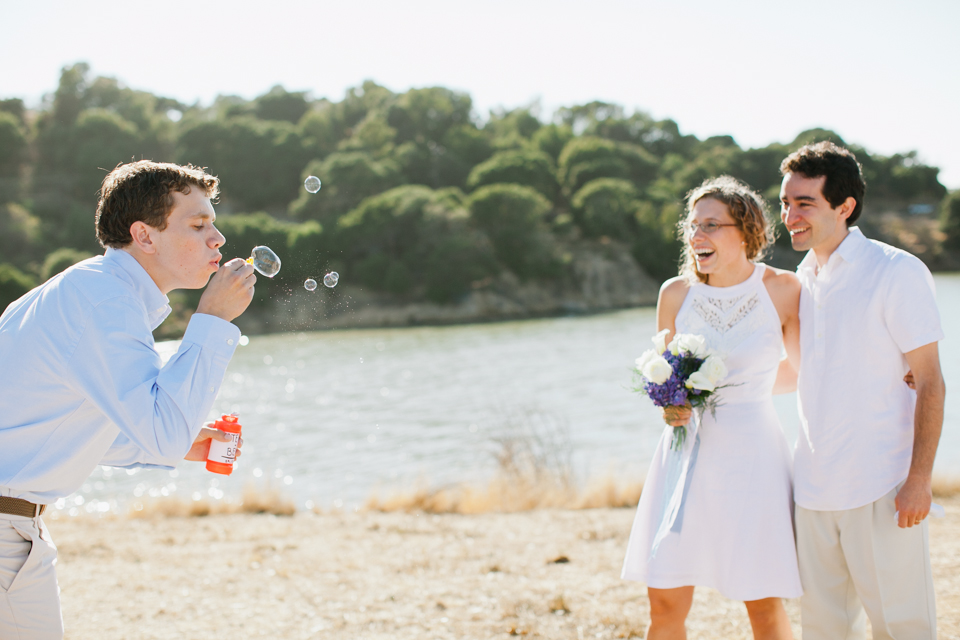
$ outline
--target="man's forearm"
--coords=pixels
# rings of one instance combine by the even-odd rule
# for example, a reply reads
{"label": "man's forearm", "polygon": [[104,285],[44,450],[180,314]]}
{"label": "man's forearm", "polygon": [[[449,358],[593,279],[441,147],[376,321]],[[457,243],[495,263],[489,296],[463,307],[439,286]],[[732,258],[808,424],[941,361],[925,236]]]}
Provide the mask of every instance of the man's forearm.
{"label": "man's forearm", "polygon": [[916,476],[927,479],[931,478],[934,461],[942,429],[944,413],[945,387],[942,378],[918,386],[917,393],[917,402],[915,412],[915,426],[913,450],[910,471],[910,475]]}

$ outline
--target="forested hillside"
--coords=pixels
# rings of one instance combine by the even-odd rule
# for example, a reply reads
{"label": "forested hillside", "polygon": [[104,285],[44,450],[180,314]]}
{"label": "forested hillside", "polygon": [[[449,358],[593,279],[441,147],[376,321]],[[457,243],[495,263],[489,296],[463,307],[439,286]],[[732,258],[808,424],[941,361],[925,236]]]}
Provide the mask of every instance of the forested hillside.
{"label": "forested hillside", "polygon": [[[575,247],[588,243],[620,245],[655,280],[675,275],[678,250],[675,230],[684,194],[707,177],[728,173],[762,191],[775,206],[781,158],[805,142],[827,138],[843,142],[834,132],[813,129],[786,143],[744,150],[729,135],[702,139],[683,134],[677,123],[600,102],[560,109],[548,122],[532,108],[476,114],[469,95],[440,87],[414,89],[398,95],[368,80],[336,102],[278,88],[251,100],[222,95],[212,105],[189,105],[93,76],[83,63],[64,69],[59,85],[37,110],[28,110],[17,96],[0,100],[0,307],[74,262],[99,251],[92,226],[98,188],[106,172],[122,162],[143,158],[205,166],[222,180],[217,224],[228,239],[225,256],[248,255],[252,245],[269,244],[284,258],[279,286],[292,287],[326,269],[340,270],[345,282],[403,301],[454,302],[508,274],[518,282],[559,281],[572,276]],[[935,241],[953,247],[960,241],[960,211],[937,178],[938,169],[919,163],[913,152],[884,157],[853,146],[868,180],[868,210],[905,211],[913,204],[944,210],[943,231]],[[324,188],[312,195],[302,187],[306,175],[320,176]]]}

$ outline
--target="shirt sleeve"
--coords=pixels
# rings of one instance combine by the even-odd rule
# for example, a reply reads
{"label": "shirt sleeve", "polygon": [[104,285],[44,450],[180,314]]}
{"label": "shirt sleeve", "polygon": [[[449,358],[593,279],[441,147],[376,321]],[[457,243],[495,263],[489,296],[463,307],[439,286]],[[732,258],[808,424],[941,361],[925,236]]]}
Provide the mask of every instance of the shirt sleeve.
{"label": "shirt sleeve", "polygon": [[891,265],[888,278],[889,285],[884,303],[885,322],[889,332],[902,353],[906,353],[928,344],[942,340],[944,336],[936,300],[934,280],[929,270],[919,259],[913,256],[904,256],[903,260],[898,260]]}
{"label": "shirt sleeve", "polygon": [[193,314],[177,353],[162,367],[141,307],[130,297],[118,297],[100,303],[91,314],[77,345],[67,364],[73,384],[120,430],[120,434],[102,460],[103,464],[175,466],[189,450],[211,408],[239,338],[239,328],[224,320],[204,314]]}
{"label": "shirt sleeve", "polygon": [[145,452],[135,445],[122,431],[99,463],[104,466],[133,469],[154,469],[171,470],[176,467],[169,465],[151,464],[144,462]]}

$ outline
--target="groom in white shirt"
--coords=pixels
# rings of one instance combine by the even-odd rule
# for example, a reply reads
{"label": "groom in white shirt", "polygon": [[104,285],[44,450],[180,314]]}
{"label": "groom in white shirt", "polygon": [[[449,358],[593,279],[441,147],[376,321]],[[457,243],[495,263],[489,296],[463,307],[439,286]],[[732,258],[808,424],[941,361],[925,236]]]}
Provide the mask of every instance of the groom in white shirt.
{"label": "groom in white shirt", "polygon": [[[250,305],[256,280],[252,267],[239,258],[219,266],[224,238],[214,225],[215,215],[211,202],[218,190],[218,180],[198,168],[142,161],[118,167],[105,178],[96,215],[96,232],[106,254],[83,261],[11,303],[0,317],[0,490],[0,638],[62,639],[63,627],[55,569],[56,549],[40,516],[48,505],[76,491],[97,465],[172,468],[182,459],[205,460],[211,438],[224,439],[218,432],[203,427],[241,333],[231,322]],[[206,287],[177,352],[163,367],[151,333],[171,313],[166,294],[175,289],[197,289]]]}
{"label": "groom in white shirt", "polygon": [[[798,385],[801,426],[795,457],[795,489],[797,544],[802,584],[801,614],[804,640],[864,639],[866,609],[876,639],[936,639],[936,619],[926,520],[932,504],[931,475],[943,419],[945,388],[939,363],[938,342],[943,338],[931,274],[921,261],[909,253],[866,238],[854,224],[862,211],[865,183],[854,154],[829,142],[804,146],[782,162],[781,215],[794,249],[809,251],[797,270],[801,283],[801,362]],[[914,373],[915,392],[902,381],[908,370]]]}

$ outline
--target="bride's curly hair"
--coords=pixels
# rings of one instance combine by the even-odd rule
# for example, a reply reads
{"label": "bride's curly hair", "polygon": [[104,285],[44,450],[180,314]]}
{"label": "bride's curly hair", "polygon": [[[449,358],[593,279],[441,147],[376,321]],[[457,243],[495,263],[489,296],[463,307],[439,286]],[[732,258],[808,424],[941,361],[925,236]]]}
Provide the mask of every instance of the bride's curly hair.
{"label": "bride's curly hair", "polygon": [[702,199],[711,198],[723,203],[743,236],[747,258],[752,261],[760,260],[775,239],[775,229],[769,213],[769,208],[763,197],[747,185],[728,175],[724,175],[714,178],[708,179],[688,193],[686,199],[686,212],[678,226],[678,236],[683,246],[680,275],[688,277],[691,281],[707,283],[707,276],[698,271],[693,253],[687,240],[688,225],[693,207]]}

